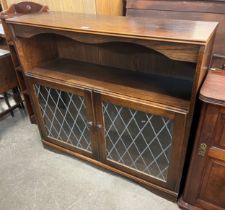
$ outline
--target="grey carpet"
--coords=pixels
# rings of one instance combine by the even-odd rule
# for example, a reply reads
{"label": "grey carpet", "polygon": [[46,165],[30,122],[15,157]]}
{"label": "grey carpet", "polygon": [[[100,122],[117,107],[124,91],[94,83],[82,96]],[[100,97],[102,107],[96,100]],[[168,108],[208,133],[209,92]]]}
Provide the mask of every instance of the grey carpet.
{"label": "grey carpet", "polygon": [[89,210],[175,210],[179,209],[176,204],[163,199],[140,186],[124,178],[97,168],[75,158],[48,150],[43,147],[40,141],[40,136],[36,126],[30,124],[28,118],[24,113],[17,110],[13,119],[9,114],[4,119],[0,119],[0,210]]}

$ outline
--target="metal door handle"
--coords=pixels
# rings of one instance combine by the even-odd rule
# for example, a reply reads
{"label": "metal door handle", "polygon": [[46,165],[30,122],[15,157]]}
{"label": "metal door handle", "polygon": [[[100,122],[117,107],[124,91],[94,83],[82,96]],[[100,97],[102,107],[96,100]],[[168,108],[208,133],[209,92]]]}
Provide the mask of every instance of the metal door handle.
{"label": "metal door handle", "polygon": [[99,129],[101,129],[103,126],[100,124],[98,124],[94,125],[96,124],[92,121],[88,121],[87,124],[88,127],[94,127],[94,126]]}
{"label": "metal door handle", "polygon": [[94,123],[92,121],[88,121],[87,124],[88,127],[93,127]]}
{"label": "metal door handle", "polygon": [[96,126],[99,130],[100,129],[103,127],[101,124],[97,124]]}
{"label": "metal door handle", "polygon": [[207,144],[203,143],[202,143],[199,145],[198,154],[199,155],[203,157],[205,156],[207,149]]}

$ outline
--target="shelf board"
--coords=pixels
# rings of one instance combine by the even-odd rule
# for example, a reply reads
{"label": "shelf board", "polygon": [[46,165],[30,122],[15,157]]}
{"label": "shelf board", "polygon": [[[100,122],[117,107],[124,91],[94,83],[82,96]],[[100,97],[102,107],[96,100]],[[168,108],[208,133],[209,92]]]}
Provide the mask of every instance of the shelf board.
{"label": "shelf board", "polygon": [[139,17],[109,16],[91,15],[93,14],[78,14],[66,12],[55,12],[51,11],[46,13],[37,13],[13,17],[6,20],[7,23],[32,26],[44,28],[49,28],[58,30],[71,31],[80,33],[99,34],[99,35],[112,36],[126,37],[151,40],[174,41],[179,42],[201,44],[199,45],[206,44],[216,28],[218,24],[217,22],[194,21],[186,20],[178,20],[172,19],[169,21],[166,19],[151,18],[151,22],[148,18]]}
{"label": "shelf board", "polygon": [[113,93],[148,101],[181,110],[187,112],[189,108],[192,86],[192,82],[188,80],[179,79],[168,77],[147,74],[104,66],[66,59],[57,59],[30,70],[27,74],[30,76],[37,78],[48,78],[62,82],[62,84],[72,84],[106,93]]}

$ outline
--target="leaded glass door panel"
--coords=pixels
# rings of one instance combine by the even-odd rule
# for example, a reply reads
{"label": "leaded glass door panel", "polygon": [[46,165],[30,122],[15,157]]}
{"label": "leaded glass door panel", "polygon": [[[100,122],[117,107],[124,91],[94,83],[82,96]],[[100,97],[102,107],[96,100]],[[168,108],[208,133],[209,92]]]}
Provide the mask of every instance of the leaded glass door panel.
{"label": "leaded glass door panel", "polygon": [[[102,136],[101,149],[101,160],[110,165],[126,172],[163,186],[170,188],[174,188],[174,183],[171,183],[175,175],[173,171],[179,164],[179,160],[175,163],[173,151],[177,148],[178,138],[173,137],[177,133],[176,129],[180,123],[184,124],[184,117],[179,121],[175,113],[151,106],[147,104],[143,105],[142,103],[129,101],[129,99],[121,99],[106,95],[96,96],[99,106],[101,106],[101,117],[97,118],[98,124],[102,125],[101,136]],[[176,153],[179,157],[180,150]],[[179,141],[182,143],[183,139]]]}
{"label": "leaded glass door panel", "polygon": [[98,157],[96,144],[94,140],[93,127],[94,121],[92,104],[91,99],[91,91],[76,88],[72,88],[55,85],[48,82],[40,81],[36,81],[32,84],[34,93],[34,100],[36,103],[36,107],[39,120],[43,131],[44,139],[47,139],[52,142],[70,149],[85,155],[97,158]]}

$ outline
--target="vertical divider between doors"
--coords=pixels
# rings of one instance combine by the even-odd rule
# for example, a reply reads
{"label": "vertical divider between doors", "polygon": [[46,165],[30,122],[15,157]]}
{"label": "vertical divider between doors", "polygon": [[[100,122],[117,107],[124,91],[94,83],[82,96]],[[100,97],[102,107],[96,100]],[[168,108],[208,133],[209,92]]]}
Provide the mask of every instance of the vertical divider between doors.
{"label": "vertical divider between doors", "polygon": [[90,124],[91,124],[90,128],[91,134],[91,139],[92,149],[93,157],[97,160],[99,160],[99,153],[98,138],[96,128],[96,123],[95,110],[94,105],[93,94],[92,90],[87,90],[89,91],[85,91],[84,93],[86,100],[86,106],[87,118]]}
{"label": "vertical divider between doors", "polygon": [[95,110],[95,114],[96,126],[95,126],[98,145],[99,156],[99,160],[102,162],[106,162],[106,146],[104,130],[104,119],[102,107],[102,99],[101,94],[97,92],[93,92],[93,105]]}

